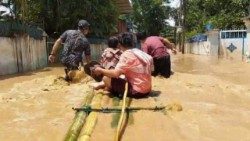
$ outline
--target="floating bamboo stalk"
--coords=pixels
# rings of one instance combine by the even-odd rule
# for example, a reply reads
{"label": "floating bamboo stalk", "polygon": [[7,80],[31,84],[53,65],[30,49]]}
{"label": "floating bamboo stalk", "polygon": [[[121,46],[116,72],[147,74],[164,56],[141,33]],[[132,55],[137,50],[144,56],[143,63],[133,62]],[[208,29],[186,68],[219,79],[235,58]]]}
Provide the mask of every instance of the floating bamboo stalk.
{"label": "floating bamboo stalk", "polygon": [[[112,115],[112,119],[111,126],[113,128],[117,128],[118,122],[119,122],[120,112],[118,113],[116,113]],[[112,100],[112,106],[120,106],[123,104],[119,101],[121,100],[117,97],[114,97]]]}
{"label": "floating bamboo stalk", "polygon": [[[83,111],[78,111],[78,113],[77,111],[74,119],[73,122],[70,127],[65,138],[65,141],[76,141],[82,128],[84,123],[85,123],[85,120],[88,115],[89,114]],[[88,91],[87,95],[84,100],[82,104],[83,106],[88,105],[90,104],[94,96],[94,90],[93,90],[89,92]]]}
{"label": "floating bamboo stalk", "polygon": [[120,134],[122,130],[122,124],[124,123],[123,120],[124,122],[124,117],[126,105],[126,101],[128,90],[128,82],[126,82],[125,87],[125,89],[123,97],[122,105],[122,109],[120,117],[116,131],[115,137],[115,141],[119,141],[120,139]]}
{"label": "floating bamboo stalk", "polygon": [[[81,132],[78,138],[78,141],[90,141],[90,138],[96,124],[97,120],[98,112],[91,112],[87,118],[83,128],[81,131]],[[93,108],[100,108],[101,106],[101,102],[103,94],[101,93],[97,93],[99,94],[96,94],[91,104]]]}

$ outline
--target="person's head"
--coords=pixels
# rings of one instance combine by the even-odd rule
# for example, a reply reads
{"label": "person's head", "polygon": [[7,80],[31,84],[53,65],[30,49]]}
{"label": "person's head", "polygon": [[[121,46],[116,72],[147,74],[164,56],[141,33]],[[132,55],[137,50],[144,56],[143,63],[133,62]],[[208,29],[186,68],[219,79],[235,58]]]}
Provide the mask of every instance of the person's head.
{"label": "person's head", "polygon": [[140,32],[136,33],[137,40],[140,40],[141,41],[146,39],[147,37],[146,32]]}
{"label": "person's head", "polygon": [[111,48],[116,49],[118,46],[118,38],[115,36],[111,36],[108,40],[108,46]]}
{"label": "person's head", "polygon": [[118,37],[118,41],[122,48],[123,47],[124,49],[128,49],[133,48],[134,38],[133,39],[133,34],[128,32],[125,32],[121,33]]}
{"label": "person's head", "polygon": [[89,33],[89,29],[90,23],[89,25],[88,21],[84,20],[80,20],[78,23],[78,29],[85,35],[87,35]]}

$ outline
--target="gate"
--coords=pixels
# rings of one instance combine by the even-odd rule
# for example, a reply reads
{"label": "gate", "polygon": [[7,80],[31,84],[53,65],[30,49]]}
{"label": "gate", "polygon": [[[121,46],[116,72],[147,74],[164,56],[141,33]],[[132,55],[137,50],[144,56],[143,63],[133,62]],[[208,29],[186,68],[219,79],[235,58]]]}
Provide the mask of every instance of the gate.
{"label": "gate", "polygon": [[228,59],[235,60],[244,60],[244,57],[248,49],[246,38],[247,38],[247,31],[245,30],[223,30],[221,31],[220,32],[220,48],[219,52],[220,56],[224,57]]}

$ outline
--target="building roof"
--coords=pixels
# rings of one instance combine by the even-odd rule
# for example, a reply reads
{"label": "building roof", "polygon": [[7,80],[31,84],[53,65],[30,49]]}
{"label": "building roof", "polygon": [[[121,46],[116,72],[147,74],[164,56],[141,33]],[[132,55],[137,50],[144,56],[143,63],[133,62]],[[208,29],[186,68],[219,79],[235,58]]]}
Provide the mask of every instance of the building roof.
{"label": "building roof", "polygon": [[121,14],[125,14],[133,12],[132,11],[132,5],[130,1],[131,0],[116,0],[116,3],[121,13]]}

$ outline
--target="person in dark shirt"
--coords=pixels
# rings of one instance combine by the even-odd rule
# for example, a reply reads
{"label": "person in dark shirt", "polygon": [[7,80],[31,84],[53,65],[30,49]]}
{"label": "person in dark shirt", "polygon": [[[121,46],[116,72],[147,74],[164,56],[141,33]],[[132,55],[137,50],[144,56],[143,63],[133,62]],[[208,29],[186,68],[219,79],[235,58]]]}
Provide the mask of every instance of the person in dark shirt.
{"label": "person in dark shirt", "polygon": [[68,77],[67,75],[68,71],[78,69],[83,60],[82,55],[83,57],[83,53],[85,54],[85,58],[87,63],[91,62],[90,61],[91,50],[90,49],[90,45],[86,37],[85,37],[89,32],[89,28],[90,24],[85,20],[80,20],[78,23],[78,30],[68,30],[63,33],[56,41],[49,56],[49,61],[53,63],[55,60],[57,52],[60,47],[60,44],[64,43],[64,47],[62,52],[60,58],[61,63],[65,66],[66,79],[66,81]]}

